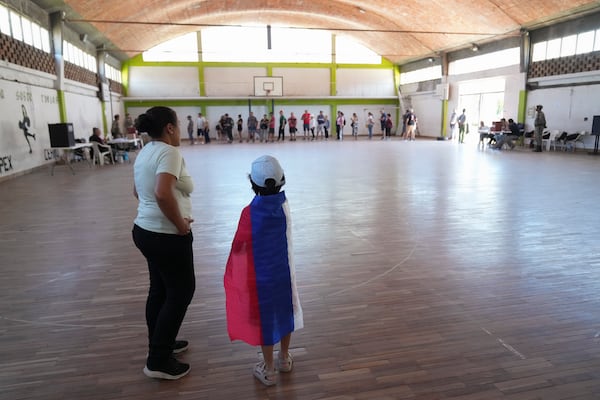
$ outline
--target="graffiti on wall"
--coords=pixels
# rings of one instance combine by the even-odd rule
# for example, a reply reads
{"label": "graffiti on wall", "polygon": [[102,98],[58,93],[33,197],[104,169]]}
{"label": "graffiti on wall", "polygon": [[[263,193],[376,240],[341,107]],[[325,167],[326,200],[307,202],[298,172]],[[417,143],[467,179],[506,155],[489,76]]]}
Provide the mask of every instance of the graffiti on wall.
{"label": "graffiti on wall", "polygon": [[10,171],[13,170],[12,161],[12,156],[10,155],[6,155],[4,156],[0,156],[0,173],[5,173]]}
{"label": "graffiti on wall", "polygon": [[31,144],[29,138],[32,137],[35,141],[36,137],[35,133],[30,132],[31,126],[31,121],[28,115],[26,107],[23,103],[21,106],[23,120],[18,122],[19,129],[22,130],[26,141],[29,147],[29,153],[32,154],[32,149]]}

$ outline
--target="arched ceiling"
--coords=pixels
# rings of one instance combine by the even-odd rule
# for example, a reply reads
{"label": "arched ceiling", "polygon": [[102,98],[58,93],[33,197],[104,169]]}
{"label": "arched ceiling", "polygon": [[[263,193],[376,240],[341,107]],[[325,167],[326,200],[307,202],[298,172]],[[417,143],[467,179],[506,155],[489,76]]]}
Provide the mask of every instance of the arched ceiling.
{"label": "arched ceiling", "polygon": [[34,0],[33,2],[49,12],[64,10],[66,23],[81,33],[87,33],[90,40],[97,46],[103,46],[121,59],[132,57],[163,42],[183,34],[200,30],[205,26],[257,24],[322,29],[348,36],[386,58],[394,63],[401,64],[465,47],[519,34],[521,29],[531,29],[600,10],[600,1],[580,0],[380,0],[363,1],[341,0],[109,0]]}

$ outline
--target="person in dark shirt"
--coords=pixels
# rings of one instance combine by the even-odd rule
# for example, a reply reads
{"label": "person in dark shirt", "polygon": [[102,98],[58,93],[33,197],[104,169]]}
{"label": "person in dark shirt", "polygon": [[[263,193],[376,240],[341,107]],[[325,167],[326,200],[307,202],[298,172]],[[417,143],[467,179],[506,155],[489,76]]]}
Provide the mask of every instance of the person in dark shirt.
{"label": "person in dark shirt", "polygon": [[[93,134],[90,136],[89,141],[90,143],[95,142],[97,142],[100,147],[100,150],[106,150],[111,149],[112,154],[113,152],[113,157],[116,157],[115,150],[110,147],[106,142],[102,136],[100,129],[94,126],[93,130]],[[94,160],[94,152],[93,148],[91,149],[90,150],[90,155],[92,160]]]}

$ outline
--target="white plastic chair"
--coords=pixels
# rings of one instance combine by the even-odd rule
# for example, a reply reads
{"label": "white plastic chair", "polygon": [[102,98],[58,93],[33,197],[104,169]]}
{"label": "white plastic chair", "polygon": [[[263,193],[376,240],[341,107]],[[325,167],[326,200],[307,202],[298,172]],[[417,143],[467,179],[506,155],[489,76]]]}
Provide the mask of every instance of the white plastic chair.
{"label": "white plastic chair", "polygon": [[546,144],[546,151],[549,151],[551,146],[551,145],[560,134],[559,130],[552,130],[547,138],[543,138],[542,141],[542,146],[544,145],[544,141]]}
{"label": "white plastic chair", "polygon": [[554,138],[555,139],[551,142],[551,146],[552,146],[554,151],[556,151],[556,147],[557,145],[563,149],[563,151],[566,147],[565,146],[567,136],[568,138],[568,133],[564,131]]}
{"label": "white plastic chair", "polygon": [[[108,146],[101,145],[96,142],[92,142],[92,146],[94,151],[94,162],[97,162],[100,166],[104,165],[104,161],[107,156],[109,160],[112,164],[116,163],[113,157],[112,149]],[[101,147],[104,151],[101,151]]]}

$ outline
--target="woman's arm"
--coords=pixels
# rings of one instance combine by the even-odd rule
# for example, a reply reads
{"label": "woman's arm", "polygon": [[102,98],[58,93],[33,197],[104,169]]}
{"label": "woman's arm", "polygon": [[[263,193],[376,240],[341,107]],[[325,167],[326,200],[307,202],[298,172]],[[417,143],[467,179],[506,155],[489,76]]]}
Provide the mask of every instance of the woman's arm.
{"label": "woman's arm", "polygon": [[192,219],[182,217],[177,201],[174,194],[175,187],[177,180],[175,176],[168,173],[159,173],[157,176],[154,192],[159,208],[163,213],[176,227],[180,235],[184,235],[190,233],[190,223],[194,221]]}

